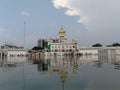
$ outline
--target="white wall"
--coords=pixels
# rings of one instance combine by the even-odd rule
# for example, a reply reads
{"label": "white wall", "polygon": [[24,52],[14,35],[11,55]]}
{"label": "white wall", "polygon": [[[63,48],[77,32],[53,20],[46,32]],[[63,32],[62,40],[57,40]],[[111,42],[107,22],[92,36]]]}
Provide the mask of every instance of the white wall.
{"label": "white wall", "polygon": [[27,51],[23,50],[16,50],[14,51],[10,50],[12,51],[7,51],[7,56],[12,56],[10,55],[15,56],[19,56],[17,55],[25,56],[27,53]]}
{"label": "white wall", "polygon": [[89,50],[85,49],[87,50],[79,50],[79,53],[84,54],[98,54],[98,50]]}

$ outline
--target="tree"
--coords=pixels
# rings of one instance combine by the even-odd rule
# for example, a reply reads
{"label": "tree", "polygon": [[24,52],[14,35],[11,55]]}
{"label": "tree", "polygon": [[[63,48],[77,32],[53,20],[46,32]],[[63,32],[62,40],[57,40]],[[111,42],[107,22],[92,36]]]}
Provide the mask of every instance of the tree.
{"label": "tree", "polygon": [[120,46],[120,44],[118,43],[113,43],[112,46]]}
{"label": "tree", "polygon": [[36,46],[35,46],[31,49],[34,50],[43,50],[43,48]]}
{"label": "tree", "polygon": [[103,46],[99,43],[92,45],[92,47],[101,47]]}
{"label": "tree", "polygon": [[120,46],[120,44],[118,43],[114,43],[111,45],[107,45],[107,47],[115,47]]}

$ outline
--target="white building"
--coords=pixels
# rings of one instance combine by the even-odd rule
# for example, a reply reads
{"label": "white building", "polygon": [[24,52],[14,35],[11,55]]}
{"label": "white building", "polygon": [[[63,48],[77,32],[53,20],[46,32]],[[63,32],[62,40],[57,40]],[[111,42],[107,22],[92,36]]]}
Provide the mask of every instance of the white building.
{"label": "white building", "polygon": [[28,52],[26,51],[28,50],[22,49],[10,49],[12,50],[7,50],[6,52],[8,57],[9,56],[26,56]]}
{"label": "white building", "polygon": [[84,55],[120,55],[120,47],[80,47],[79,49],[79,53],[83,54]]}
{"label": "white building", "polygon": [[83,55],[97,55],[98,54],[98,50],[102,49],[100,48],[102,47],[80,47],[79,49],[79,53],[81,53]]}
{"label": "white building", "polygon": [[75,40],[71,40],[71,42],[68,42],[66,37],[66,33],[64,29],[63,28],[62,26],[58,33],[59,35],[60,36],[56,39],[48,39],[48,48],[46,49],[47,53],[46,51],[45,54],[54,55],[69,55],[74,53],[77,52],[77,41]]}
{"label": "white building", "polygon": [[28,50],[24,49],[23,47],[19,47],[14,45],[8,44],[3,44],[5,45],[1,46],[0,52],[0,56],[9,56],[7,57],[12,56],[26,56],[28,54]]}

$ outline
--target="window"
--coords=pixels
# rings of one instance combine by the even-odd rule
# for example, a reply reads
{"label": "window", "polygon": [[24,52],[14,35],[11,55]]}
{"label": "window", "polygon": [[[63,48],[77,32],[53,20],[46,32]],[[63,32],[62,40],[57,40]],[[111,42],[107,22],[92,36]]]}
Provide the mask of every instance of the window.
{"label": "window", "polygon": [[68,44],[66,47],[67,48],[69,48]]}
{"label": "window", "polygon": [[54,46],[51,47],[54,48]]}

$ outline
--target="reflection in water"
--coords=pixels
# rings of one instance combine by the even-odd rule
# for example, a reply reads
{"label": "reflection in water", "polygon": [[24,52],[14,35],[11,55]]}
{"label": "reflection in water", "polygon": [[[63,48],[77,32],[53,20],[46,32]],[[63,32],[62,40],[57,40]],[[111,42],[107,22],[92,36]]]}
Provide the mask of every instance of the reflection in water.
{"label": "reflection in water", "polygon": [[103,62],[101,63],[106,63],[113,64],[114,65],[114,69],[116,69],[120,70],[120,55],[113,54],[111,55],[106,55],[98,56],[98,61]]}
{"label": "reflection in water", "polygon": [[24,62],[23,65],[23,70],[22,68],[23,76],[23,90],[25,90],[25,73],[24,66]]}
{"label": "reflection in water", "polygon": [[37,64],[38,66],[38,70],[41,71],[46,71],[50,70],[48,71],[58,72],[59,67],[60,68],[64,68],[72,71],[69,71],[73,74],[77,74],[78,72],[78,66],[83,64],[88,65],[93,65],[94,67],[101,68],[103,67],[104,63],[106,63],[114,65],[115,68],[113,69],[120,69],[120,56],[116,55],[110,55],[112,56],[108,55],[103,55],[101,56],[97,55],[99,56],[95,55],[83,55],[85,56],[77,57],[68,57],[60,56],[54,57],[44,58],[46,59],[42,58],[41,60],[41,58],[33,60],[33,64]]}
{"label": "reflection in water", "polygon": [[102,62],[99,60],[95,61],[94,62],[94,66],[98,68],[101,68],[102,66]]}
{"label": "reflection in water", "polygon": [[67,69],[71,68],[72,75],[73,74],[77,74],[78,70],[78,60],[74,58],[66,57],[52,57],[48,59],[44,59],[42,58],[41,60],[41,58],[33,60],[33,64],[37,64],[38,66],[38,70],[41,71],[48,71],[49,70],[51,72],[59,72],[59,69],[63,68]]}
{"label": "reflection in water", "polygon": [[114,69],[120,70],[120,61],[116,61],[115,63],[114,61]]}
{"label": "reflection in water", "polygon": [[38,70],[42,72],[43,71],[49,71],[51,73],[58,73],[58,77],[60,78],[60,81],[62,85],[62,90],[64,90],[65,84],[65,80],[66,82],[68,72],[72,74],[77,74],[78,72],[78,59],[77,61],[78,58],[65,57],[60,56],[56,57],[52,57],[48,59],[49,58],[43,59],[44,58],[40,59],[41,58],[32,61],[34,62],[32,63],[37,64],[38,68]]}
{"label": "reflection in water", "polygon": [[25,62],[26,64],[27,58],[25,57],[18,57],[20,58],[16,57],[2,57],[4,58],[0,59],[0,67],[4,68],[3,69],[3,71],[8,71],[13,68],[15,68],[19,66],[22,66]]}
{"label": "reflection in water", "polygon": [[[17,88],[16,84],[19,83],[18,86],[19,87],[20,87],[24,90],[57,90],[55,89],[61,90],[62,87],[62,90],[104,90],[120,90],[117,88],[120,88],[119,81],[120,81],[119,77],[120,73],[118,70],[120,70],[120,56],[116,55],[110,55],[112,56],[106,55],[107,56],[88,55],[84,55],[86,56],[74,57],[65,57],[61,56],[53,57],[29,59],[30,60],[32,60],[32,63],[31,61],[29,65],[26,57],[15,57],[5,58],[1,60],[0,61],[0,75],[1,73],[0,82],[0,90],[4,90],[3,89],[6,88],[5,90],[17,90],[13,87],[16,87]],[[113,87],[116,89],[109,89]],[[57,87],[56,88],[56,89],[53,88]],[[22,89],[17,89],[20,90]],[[5,75],[5,79],[4,77]]]}
{"label": "reflection in water", "polygon": [[62,84],[62,90],[64,90],[64,86],[67,76],[67,71],[65,69],[61,69],[59,72],[59,76]]}
{"label": "reflection in water", "polygon": [[38,63],[38,70],[41,71],[47,71],[48,69],[48,65],[46,61],[44,60],[39,60]]}
{"label": "reflection in water", "polygon": [[[23,86],[22,90],[25,90],[25,72],[24,67],[27,62],[27,57],[2,57],[2,59],[0,59],[0,68],[4,69],[1,71],[5,72],[12,71],[16,68],[18,67],[22,67],[22,85],[23,83],[22,87]],[[9,81],[9,80],[8,79],[8,81]]]}
{"label": "reflection in water", "polygon": [[[67,76],[70,75],[77,75],[79,72],[79,67],[83,66],[81,65],[86,65],[84,66],[88,65],[93,66],[99,68],[104,68],[104,64],[106,64],[104,63],[114,65],[114,69],[115,69],[119,70],[120,68],[120,61],[119,56],[106,56],[102,57],[104,56],[90,55],[86,55],[88,56],[74,57],[64,57],[60,56],[56,57],[51,57],[43,59],[37,59],[36,62],[38,66],[38,70],[42,72],[43,71],[47,71],[51,73],[58,73],[58,77],[59,77],[62,84],[62,90],[66,89],[65,88],[65,83],[67,80]],[[35,60],[32,61],[35,62]],[[68,83],[67,81],[66,85]]]}

